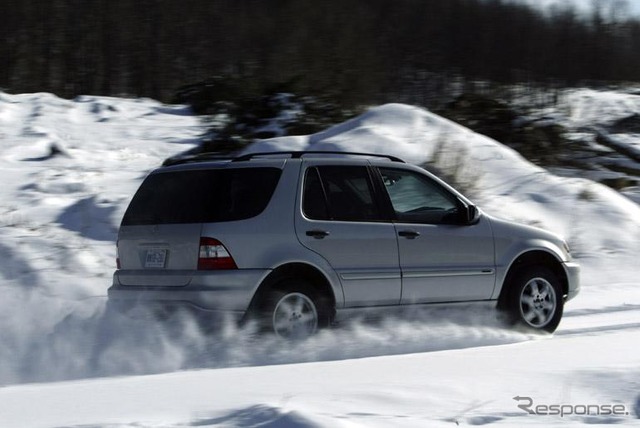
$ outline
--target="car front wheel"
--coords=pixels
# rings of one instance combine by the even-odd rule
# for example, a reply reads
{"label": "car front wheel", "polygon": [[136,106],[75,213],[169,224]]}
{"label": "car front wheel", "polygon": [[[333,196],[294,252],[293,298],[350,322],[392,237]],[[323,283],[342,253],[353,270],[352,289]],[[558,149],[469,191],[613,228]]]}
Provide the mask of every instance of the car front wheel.
{"label": "car front wheel", "polygon": [[549,332],[551,333],[555,331],[561,319],[563,311],[563,297],[559,280],[553,272],[545,267],[528,267],[516,274],[511,284],[508,307],[512,320],[530,329]]}

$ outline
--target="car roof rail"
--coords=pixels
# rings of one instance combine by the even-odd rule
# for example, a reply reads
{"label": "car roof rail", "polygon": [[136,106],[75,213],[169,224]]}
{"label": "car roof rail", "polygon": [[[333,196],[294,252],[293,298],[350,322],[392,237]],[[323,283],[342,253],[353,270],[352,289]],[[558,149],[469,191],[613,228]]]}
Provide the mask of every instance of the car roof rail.
{"label": "car roof rail", "polygon": [[211,152],[203,152],[196,154],[181,156],[180,155],[168,158],[163,161],[162,165],[163,167],[183,164],[187,163],[200,162],[220,160],[232,160],[237,157],[237,153]]}
{"label": "car roof rail", "polygon": [[259,156],[288,155],[293,159],[299,159],[306,155],[312,154],[325,154],[342,155],[361,156],[385,158],[394,162],[407,163],[403,160],[395,156],[383,154],[358,152],[336,151],[275,151],[273,152],[262,152],[250,153],[233,158],[231,162],[239,162],[251,160],[253,158]]}

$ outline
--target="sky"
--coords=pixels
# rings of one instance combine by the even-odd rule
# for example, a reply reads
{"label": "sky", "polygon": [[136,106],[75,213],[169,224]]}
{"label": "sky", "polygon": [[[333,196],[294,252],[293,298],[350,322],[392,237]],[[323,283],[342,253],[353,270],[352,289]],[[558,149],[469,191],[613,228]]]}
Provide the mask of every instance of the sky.
{"label": "sky", "polygon": [[609,10],[612,7],[619,9],[619,4],[623,3],[627,3],[628,12],[635,17],[640,17],[640,0],[512,0],[518,2],[525,2],[537,7],[539,7],[546,10],[553,6],[561,6],[569,4],[573,4],[577,10],[587,12],[592,10],[594,4],[602,4],[605,11]]}

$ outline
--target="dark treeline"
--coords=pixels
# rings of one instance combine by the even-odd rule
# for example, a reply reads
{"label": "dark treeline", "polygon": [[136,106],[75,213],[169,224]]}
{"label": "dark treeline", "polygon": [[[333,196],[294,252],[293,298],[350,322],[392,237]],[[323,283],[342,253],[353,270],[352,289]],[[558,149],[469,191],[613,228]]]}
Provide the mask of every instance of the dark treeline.
{"label": "dark treeline", "polygon": [[617,17],[626,17],[624,1],[605,1],[588,17],[570,9],[558,9],[545,15],[524,5],[501,0],[87,0],[6,0],[0,3],[0,89],[13,92],[50,91],[64,97],[86,94],[148,96],[169,102],[178,87],[218,75],[239,76],[259,88],[291,81],[301,93],[331,94],[347,105],[395,100],[425,104],[421,98],[442,90],[453,82],[481,80],[503,83],[513,83],[573,85],[588,82],[640,81],[640,21]]}

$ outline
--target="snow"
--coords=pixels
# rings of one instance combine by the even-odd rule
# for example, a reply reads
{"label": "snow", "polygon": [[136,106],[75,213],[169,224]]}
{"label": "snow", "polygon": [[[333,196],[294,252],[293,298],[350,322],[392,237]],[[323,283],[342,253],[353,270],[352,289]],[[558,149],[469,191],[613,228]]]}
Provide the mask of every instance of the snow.
{"label": "snow", "polygon": [[588,89],[574,90],[568,92],[566,101],[568,109],[568,115],[574,126],[582,126],[587,127],[596,124],[606,125],[615,123],[618,120],[630,117],[636,115],[640,112],[640,95],[635,95],[622,92],[610,91],[600,91]]}
{"label": "snow", "polygon": [[[555,177],[496,142],[420,108],[397,104],[375,107],[359,117],[312,136],[283,137],[255,143],[248,151],[315,149],[388,153],[421,165],[437,157],[441,163],[456,166],[472,197],[486,212],[563,233],[583,267],[581,295],[567,304],[563,321],[554,336],[540,336],[506,328],[491,309],[473,307],[437,308],[390,315],[381,319],[358,318],[300,343],[289,343],[225,323],[205,337],[189,316],[177,316],[166,324],[155,323],[142,313],[135,317],[103,316],[106,293],[115,264],[115,238],[122,213],[142,178],[166,158],[195,147],[206,127],[183,106],[165,106],[153,100],[83,96],[69,102],[48,94],[0,95],[0,292],[0,427],[163,427],[220,426],[353,427],[487,425],[579,426],[586,423],[640,425],[640,268],[636,259],[640,245],[640,207],[625,197],[588,179]],[[639,108],[635,97],[614,92],[578,92],[564,101],[572,119],[585,125]],[[530,397],[538,405],[571,405],[580,414],[581,405],[624,405],[624,415],[529,415],[519,407],[516,397]]]}
{"label": "snow", "polygon": [[[531,109],[532,100],[517,96],[514,104],[529,112],[526,120],[532,123],[553,125],[564,130],[564,135],[570,142],[564,145],[564,153],[558,156],[559,164],[550,169],[557,174],[570,177],[576,176],[610,184],[631,200],[640,203],[640,123],[640,93],[636,87],[615,90],[573,89],[558,90],[554,98],[559,102],[539,109]],[[584,166],[579,169],[575,167],[576,163]],[[573,161],[567,165],[566,160]]]}

